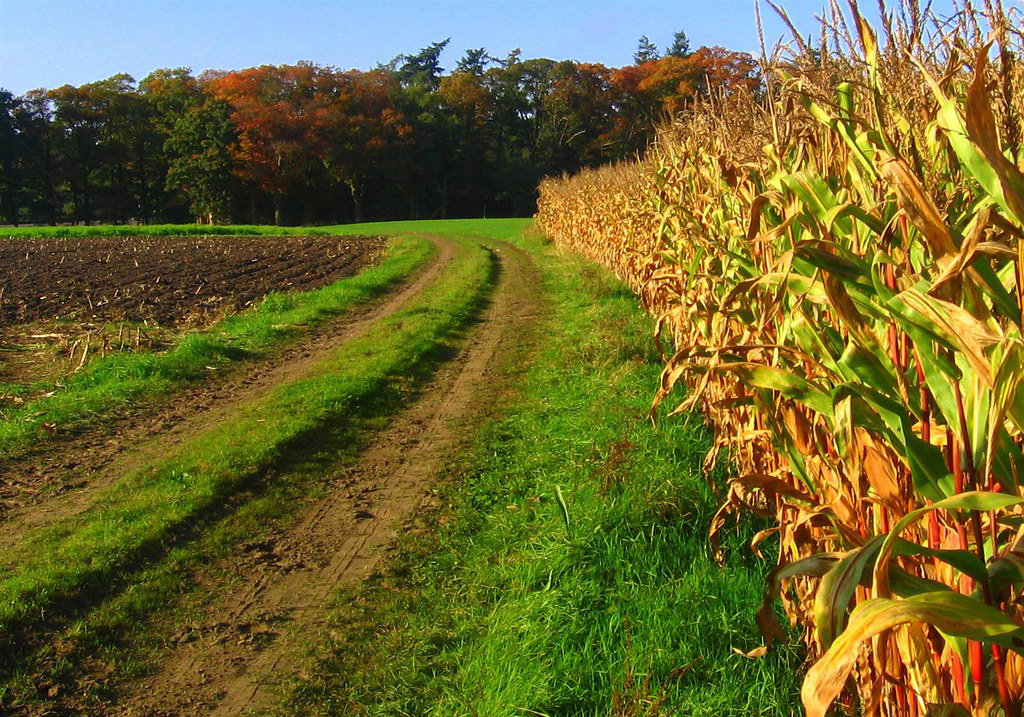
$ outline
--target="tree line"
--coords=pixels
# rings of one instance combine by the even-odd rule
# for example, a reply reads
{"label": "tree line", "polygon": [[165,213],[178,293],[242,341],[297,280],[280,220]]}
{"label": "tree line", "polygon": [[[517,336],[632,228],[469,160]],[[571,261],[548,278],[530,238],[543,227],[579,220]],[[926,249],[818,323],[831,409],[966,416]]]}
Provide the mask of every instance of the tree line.
{"label": "tree line", "polygon": [[447,74],[439,64],[447,39],[368,71],[335,69],[310,63],[262,66],[233,72],[207,71],[195,76],[189,68],[157,69],[138,83],[127,73],[79,86],[34,90],[18,96],[0,88],[0,216],[5,223],[232,222],[310,224],[383,219],[530,215],[534,211],[536,186],[541,178],[632,157],[646,146],[659,119],[682,111],[698,97],[760,85],[755,63],[749,55],[714,46],[691,50],[682,32],[663,54],[644,36],[631,65],[615,69],[592,63],[523,58],[518,50],[498,59],[481,49],[469,50]]}

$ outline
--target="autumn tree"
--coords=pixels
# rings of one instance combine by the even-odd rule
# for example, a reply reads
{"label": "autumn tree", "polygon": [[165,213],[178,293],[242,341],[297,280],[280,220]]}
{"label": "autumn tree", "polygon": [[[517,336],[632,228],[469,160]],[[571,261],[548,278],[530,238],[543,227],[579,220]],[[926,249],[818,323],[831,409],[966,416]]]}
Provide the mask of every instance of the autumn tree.
{"label": "autumn tree", "polygon": [[393,76],[400,89],[397,97],[400,111],[409,119],[411,130],[409,149],[399,180],[407,200],[411,217],[420,217],[426,204],[426,217],[447,218],[449,200],[452,192],[451,177],[454,169],[458,129],[454,118],[446,112],[439,92],[443,70],[440,64],[440,55],[449,42],[449,38],[439,42],[432,43],[415,54],[403,56]]}
{"label": "autumn tree", "polygon": [[232,119],[238,130],[238,141],[232,150],[239,176],[272,198],[274,223],[282,224],[284,200],[290,190],[297,186],[311,163],[320,164],[324,154],[324,125],[330,111],[331,93],[325,88],[331,81],[331,70],[308,63],[294,65],[273,66],[267,65],[227,74],[210,80],[209,87],[212,94],[233,107]]}
{"label": "autumn tree", "polygon": [[153,219],[224,221],[236,218],[249,202],[251,222],[272,211],[275,222],[417,217],[524,215],[533,211],[538,178],[628,157],[644,150],[658,121],[684,113],[702,99],[760,85],[751,56],[715,47],[691,51],[685,33],[678,32],[662,57],[647,36],[639,39],[634,65],[613,69],[596,64],[523,57],[518,49],[499,59],[482,48],[469,49],[449,73],[440,62],[449,40],[438,41],[368,72],[339,70],[308,64],[257,67],[234,72],[206,71],[196,77],[189,68],[161,68],[137,83],[128,75],[16,97],[0,91],[0,217],[7,221],[149,221]]}
{"label": "autumn tree", "polygon": [[454,135],[453,180],[461,189],[458,194],[462,210],[486,215],[488,199],[492,191],[493,164],[489,149],[494,107],[494,97],[485,77],[487,66],[493,61],[482,49],[467,51],[466,56],[458,62],[456,71],[442,78],[439,91],[444,110],[452,119],[452,131]]}
{"label": "autumn tree", "polygon": [[440,80],[443,70],[440,64],[440,55],[449,43],[450,37],[442,41],[432,43],[415,54],[399,56],[400,64],[397,70],[397,79],[404,88],[419,88],[428,92],[435,91],[439,88]]}
{"label": "autumn tree", "polygon": [[729,94],[741,88],[755,92],[760,87],[761,81],[758,64],[750,54],[728,50],[719,46],[701,48],[687,56],[686,60],[689,65],[692,85],[698,94],[706,97],[712,94]]}
{"label": "autumn tree", "polygon": [[465,54],[457,63],[456,68],[456,72],[466,73],[478,77],[482,77],[486,69],[495,60],[487,52],[485,48],[476,48],[466,50]]}
{"label": "autumn tree", "polygon": [[206,101],[207,97],[198,79],[194,77],[190,68],[180,67],[156,69],[139,82],[139,91],[149,102],[154,110],[154,123],[165,135],[169,134],[175,123],[191,108]]}
{"label": "autumn tree", "polygon": [[614,128],[609,134],[609,141],[614,144],[620,157],[627,158],[644,150],[653,135],[655,126],[683,108],[687,99],[693,97],[692,77],[689,66],[683,58],[668,56],[637,65],[622,67],[612,72],[610,80],[615,96]]}
{"label": "autumn tree", "polygon": [[549,174],[567,171],[574,172],[585,166],[595,166],[608,160],[607,141],[614,124],[614,97],[611,84],[611,70],[599,64],[564,61],[552,66],[549,73],[550,85],[544,96],[544,120],[537,148],[537,161],[543,174]]}
{"label": "autumn tree", "polygon": [[361,72],[354,71],[334,73],[331,88],[333,99],[327,107],[324,125],[325,150],[321,160],[331,181],[346,186],[352,201],[354,221],[359,222],[363,220],[363,210],[367,189],[372,179],[383,172],[389,172],[396,163],[396,157],[413,130],[401,112],[394,105],[392,79],[382,71]]}
{"label": "autumn tree", "polygon": [[707,98],[714,94],[728,94],[740,88],[755,89],[761,84],[756,63],[748,53],[735,52],[719,47],[702,47],[684,56],[672,54],[637,65],[617,69],[610,75],[616,98],[615,128],[610,139],[631,154],[641,152],[650,140],[657,124],[686,110],[699,98]]}

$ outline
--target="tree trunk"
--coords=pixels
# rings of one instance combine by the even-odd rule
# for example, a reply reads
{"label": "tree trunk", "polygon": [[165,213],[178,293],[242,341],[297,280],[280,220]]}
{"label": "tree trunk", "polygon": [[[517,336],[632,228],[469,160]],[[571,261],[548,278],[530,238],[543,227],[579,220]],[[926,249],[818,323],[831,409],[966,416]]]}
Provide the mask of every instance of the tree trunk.
{"label": "tree trunk", "polygon": [[349,188],[353,203],[353,207],[354,223],[361,223],[362,219],[362,192],[358,190],[356,184],[353,180],[350,179],[345,181]]}
{"label": "tree trunk", "polygon": [[282,195],[276,192],[273,196],[274,222],[275,226],[281,226],[283,199]]}
{"label": "tree trunk", "polygon": [[448,199],[448,185],[447,181],[442,181],[438,183],[439,203],[439,213],[441,219],[447,219]]}

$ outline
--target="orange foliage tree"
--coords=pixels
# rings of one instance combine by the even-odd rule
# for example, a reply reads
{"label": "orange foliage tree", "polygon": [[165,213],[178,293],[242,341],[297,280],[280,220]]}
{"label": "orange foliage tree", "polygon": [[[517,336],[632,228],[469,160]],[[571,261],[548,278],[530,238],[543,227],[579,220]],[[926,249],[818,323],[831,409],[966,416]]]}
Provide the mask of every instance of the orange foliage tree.
{"label": "orange foliage tree", "polygon": [[211,79],[208,88],[216,97],[229,103],[234,109],[232,117],[238,129],[238,141],[235,151],[239,175],[273,197],[275,223],[280,224],[283,200],[289,189],[296,185],[311,162],[320,163],[325,155],[326,137],[325,129],[332,115],[331,106],[336,98],[332,89],[336,78],[331,70],[308,63],[295,65],[263,66],[227,74]]}

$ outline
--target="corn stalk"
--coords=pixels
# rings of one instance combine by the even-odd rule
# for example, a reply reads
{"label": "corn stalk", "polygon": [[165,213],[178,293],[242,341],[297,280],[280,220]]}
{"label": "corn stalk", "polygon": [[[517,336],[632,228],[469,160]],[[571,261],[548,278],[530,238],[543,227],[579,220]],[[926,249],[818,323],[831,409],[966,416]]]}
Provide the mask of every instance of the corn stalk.
{"label": "corn stalk", "polygon": [[658,337],[672,344],[655,398],[658,405],[684,383],[689,391],[676,410],[704,409],[717,434],[709,465],[724,448],[736,472],[711,527],[711,540],[741,507],[774,517],[777,525],[754,539],[779,536],[779,556],[758,619],[767,644],[784,634],[771,607],[777,597],[802,635],[811,661],[802,692],[808,715],[824,715],[836,700],[865,714],[924,715],[935,709],[1018,717],[1024,694],[1024,361],[1024,175],[1021,171],[1021,71],[1014,59],[1021,45],[1013,20],[996,4],[980,14],[967,5],[952,25],[911,4],[884,11],[881,41],[853,3],[845,15],[835,5],[823,25],[821,47],[766,61],[767,93],[723,96],[664,130],[644,160],[542,183],[537,220],[558,243],[607,266],[632,287],[658,319]]}

